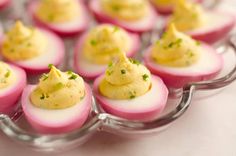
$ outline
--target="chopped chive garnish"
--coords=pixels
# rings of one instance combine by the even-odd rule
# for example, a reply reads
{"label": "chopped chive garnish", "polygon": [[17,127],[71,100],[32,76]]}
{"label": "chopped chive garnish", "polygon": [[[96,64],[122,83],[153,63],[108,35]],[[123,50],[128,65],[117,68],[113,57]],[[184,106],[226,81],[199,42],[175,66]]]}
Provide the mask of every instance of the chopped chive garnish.
{"label": "chopped chive garnish", "polygon": [[130,98],[130,99],[134,99],[136,96],[135,95],[131,95]]}
{"label": "chopped chive garnish", "polygon": [[97,41],[96,40],[92,40],[91,39],[90,44],[93,46],[97,45]]}
{"label": "chopped chive garnish", "polygon": [[126,70],[122,69],[121,72],[121,74],[126,74]]}
{"label": "chopped chive garnish", "polygon": [[110,76],[113,72],[114,71],[108,71],[107,69],[106,74]]}
{"label": "chopped chive garnish", "polygon": [[48,80],[48,75],[44,73],[42,76],[42,80],[45,81],[47,78]]}
{"label": "chopped chive garnish", "polygon": [[120,28],[116,26],[114,26],[114,31],[112,32],[116,32],[120,30]]}
{"label": "chopped chive garnish", "polygon": [[112,67],[113,63],[111,61],[108,65],[108,67]]}
{"label": "chopped chive garnish", "polygon": [[76,74],[72,74],[69,78],[69,80],[75,80],[78,76]]}
{"label": "chopped chive garnish", "polygon": [[146,74],[145,74],[143,75],[142,76],[144,81],[148,81],[146,80],[150,77]]}
{"label": "chopped chive garnish", "polygon": [[112,6],[112,10],[115,11],[119,11],[120,9],[120,7],[118,6],[114,6],[116,5]]}
{"label": "chopped chive garnish", "polygon": [[130,93],[130,99],[134,99],[136,96],[136,91],[131,92],[130,90],[129,95]]}
{"label": "chopped chive garnish", "polygon": [[140,65],[140,61],[130,58],[129,57],[129,61],[133,64]]}
{"label": "chopped chive garnish", "polygon": [[41,100],[45,99],[45,95],[43,93],[40,98]]}
{"label": "chopped chive garnish", "polygon": [[74,73],[70,70],[66,72],[68,73],[67,74],[71,75],[72,74]]}
{"label": "chopped chive garnish", "polygon": [[8,69],[5,75],[3,76],[6,78],[8,78],[10,76],[11,72],[9,69]]}
{"label": "chopped chive garnish", "polygon": [[48,67],[50,70],[53,66],[53,64],[49,64]]}

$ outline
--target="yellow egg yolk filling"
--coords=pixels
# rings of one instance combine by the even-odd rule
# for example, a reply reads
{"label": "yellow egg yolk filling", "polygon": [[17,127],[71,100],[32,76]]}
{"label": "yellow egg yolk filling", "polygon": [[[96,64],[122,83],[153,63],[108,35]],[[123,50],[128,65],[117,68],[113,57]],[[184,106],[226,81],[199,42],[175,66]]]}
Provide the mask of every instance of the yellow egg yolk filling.
{"label": "yellow egg yolk filling", "polygon": [[132,99],[139,96],[143,95],[150,90],[151,86],[151,75],[148,69],[137,61],[135,60],[129,59],[123,54],[125,53],[121,53],[120,56],[119,60],[109,65],[104,76],[99,85],[99,90],[102,95],[111,99]]}
{"label": "yellow egg yolk filling", "polygon": [[90,31],[86,37],[84,44],[83,50],[83,54],[86,60],[96,64],[107,64],[110,62],[119,55],[119,49],[121,49],[126,52],[128,52],[131,48],[131,40],[129,34],[123,30],[123,29],[116,26],[108,25],[102,25],[96,27]]}
{"label": "yellow egg yolk filling", "polygon": [[200,5],[188,2],[187,2],[184,0],[178,0],[178,2],[175,9],[173,14],[170,19],[169,24],[172,23],[174,23],[176,27],[179,31],[188,31],[203,27],[204,26],[205,26],[207,22],[207,18],[206,14]]}
{"label": "yellow egg yolk filling", "polygon": [[36,88],[37,89],[34,89],[30,96],[31,101],[33,105],[40,108],[49,109],[62,109],[70,107],[76,104],[82,100],[84,98],[85,94],[85,85],[83,79],[78,75],[70,71],[66,72],[62,72],[54,67],[55,66],[50,66],[51,70],[48,74],[44,74],[40,79],[40,81]]}
{"label": "yellow egg yolk filling", "polygon": [[101,5],[103,10],[110,16],[114,18],[116,18],[127,21],[134,21],[145,18],[148,14],[149,8],[149,4],[147,0],[101,0]]}
{"label": "yellow egg yolk filling", "polygon": [[14,27],[9,30],[6,35],[3,41],[2,50],[2,55],[6,58],[13,61],[17,61],[30,59],[38,56],[42,54],[46,51],[47,44],[47,40],[43,33],[38,30],[34,28],[30,28],[23,25],[21,22],[17,21]]}
{"label": "yellow egg yolk filling", "polygon": [[197,62],[199,59],[200,54],[202,49],[201,50],[200,42],[194,40],[190,37],[176,30],[175,25],[171,24],[167,31],[164,34],[160,40],[159,40],[152,46],[151,51],[151,56],[156,63],[159,64],[172,67],[184,67],[189,66]]}
{"label": "yellow egg yolk filling", "polygon": [[14,72],[12,70],[9,65],[1,61],[0,62],[0,89],[3,89],[11,85],[12,84],[16,81],[16,76]]}
{"label": "yellow egg yolk filling", "polygon": [[77,0],[42,0],[40,3],[36,13],[41,20],[51,23],[62,23],[72,21],[78,17],[79,15],[80,17],[80,12],[81,10],[79,4]]}

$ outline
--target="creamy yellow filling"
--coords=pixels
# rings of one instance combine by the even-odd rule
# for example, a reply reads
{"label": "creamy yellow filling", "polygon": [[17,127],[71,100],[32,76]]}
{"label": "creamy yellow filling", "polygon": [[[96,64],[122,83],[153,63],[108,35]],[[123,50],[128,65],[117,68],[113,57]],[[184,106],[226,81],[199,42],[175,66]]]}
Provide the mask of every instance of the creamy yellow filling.
{"label": "creamy yellow filling", "polygon": [[9,65],[1,61],[0,62],[0,89],[4,89],[4,88],[8,87],[16,81],[16,76],[14,72]]}
{"label": "creamy yellow filling", "polygon": [[176,67],[184,67],[189,66],[197,62],[199,59],[200,54],[202,49],[201,50],[200,42],[194,40],[190,37],[176,30],[175,25],[171,24],[167,31],[164,34],[161,39],[156,42],[152,47],[151,52],[151,56],[156,63],[159,64],[167,66]]}
{"label": "creamy yellow filling", "polygon": [[46,51],[47,44],[47,40],[43,33],[38,30],[34,28],[30,28],[25,26],[19,21],[15,22],[15,26],[10,29],[5,36],[2,47],[2,55],[6,58],[13,61],[24,60],[30,59],[38,56],[42,54]]}
{"label": "creamy yellow filling", "polygon": [[44,74],[40,79],[40,81],[35,90],[31,93],[30,97],[32,104],[38,107],[46,109],[62,109],[70,107],[76,104],[82,100],[85,95],[85,85],[83,79],[78,75],[70,71],[66,72],[62,72],[53,66],[50,66],[51,70],[48,74]]}
{"label": "creamy yellow filling", "polygon": [[144,18],[148,15],[149,8],[149,4],[147,0],[101,0],[101,4],[102,8],[109,16],[123,20],[130,21],[135,21]]}
{"label": "creamy yellow filling", "polygon": [[131,40],[129,34],[121,28],[120,28],[116,26],[108,25],[102,25],[96,27],[90,31],[86,37],[84,44],[83,51],[84,57],[89,61],[96,64],[107,64],[117,57],[119,54],[119,49],[121,49],[125,52],[129,52],[131,44]]}
{"label": "creamy yellow filling", "polygon": [[206,25],[207,21],[207,17],[206,14],[200,5],[188,2],[187,2],[184,0],[178,0],[178,2],[173,14],[170,19],[169,24],[172,23],[174,23],[176,27],[179,31],[188,31],[196,29]]}
{"label": "creamy yellow filling", "polygon": [[147,92],[148,92],[151,87],[151,75],[148,69],[137,61],[136,60],[128,59],[121,51],[120,57],[117,61],[110,64],[109,65],[103,78],[99,85],[99,89],[102,95],[103,95],[111,99],[132,99],[139,96],[143,95]]}
{"label": "creamy yellow filling", "polygon": [[79,0],[41,0],[38,8],[37,12],[36,12],[39,18],[44,21],[52,23],[62,23],[70,21],[72,21],[78,17],[79,15],[80,17],[80,7],[78,1]]}

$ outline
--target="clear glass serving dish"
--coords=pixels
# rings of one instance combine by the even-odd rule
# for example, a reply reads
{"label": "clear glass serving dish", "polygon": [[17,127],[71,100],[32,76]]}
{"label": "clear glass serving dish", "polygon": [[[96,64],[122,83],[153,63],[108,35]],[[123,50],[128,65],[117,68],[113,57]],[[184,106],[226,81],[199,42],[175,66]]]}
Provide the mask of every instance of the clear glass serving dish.
{"label": "clear glass serving dish", "polygon": [[[35,132],[26,121],[20,105],[16,109],[13,113],[7,114],[0,114],[0,130],[11,139],[17,142],[35,150],[50,152],[58,152],[70,149],[80,145],[88,140],[94,133],[103,131],[117,135],[121,135],[127,137],[140,137],[160,132],[172,124],[175,120],[179,118],[184,114],[191,104],[191,102],[194,98],[204,98],[200,94],[196,94],[197,97],[192,97],[197,92],[208,90],[213,90],[222,88],[232,83],[236,78],[236,35],[232,35],[217,47],[217,51],[223,54],[226,64],[224,69],[217,79],[213,80],[189,84],[185,87],[181,89],[170,89],[170,95],[167,104],[167,106],[164,111],[156,120],[145,122],[127,120],[114,116],[103,111],[101,107],[97,104],[95,99],[93,99],[93,106],[88,119],[83,127],[79,129],[69,133],[57,135],[46,135]],[[75,39],[66,39],[65,42],[68,51],[64,65],[60,68],[71,68],[70,64],[72,47],[71,47]],[[153,36],[157,32],[151,32],[151,33],[143,35],[143,39],[146,43],[151,41]],[[35,82],[38,77],[30,78],[30,82]],[[209,92],[210,97],[214,92]],[[6,20],[5,27],[8,24]],[[229,59],[233,60],[228,61]]]}

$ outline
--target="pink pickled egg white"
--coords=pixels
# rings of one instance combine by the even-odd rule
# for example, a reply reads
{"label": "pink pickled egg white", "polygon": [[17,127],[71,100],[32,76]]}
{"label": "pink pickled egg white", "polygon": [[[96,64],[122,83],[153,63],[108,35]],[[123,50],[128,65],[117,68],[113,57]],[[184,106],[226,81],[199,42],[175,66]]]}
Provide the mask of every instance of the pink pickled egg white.
{"label": "pink pickled egg white", "polygon": [[45,35],[48,42],[46,49],[46,52],[34,58],[26,60],[18,61],[12,61],[8,60],[9,62],[22,68],[25,69],[26,72],[30,74],[39,74],[50,71],[49,70],[48,65],[51,64],[58,66],[62,63],[65,53],[65,49],[63,41],[55,34],[47,30],[43,29],[40,28],[39,30]]}
{"label": "pink pickled egg white", "polygon": [[[209,11],[207,12],[208,20],[206,24],[206,25],[201,28],[198,28],[194,30],[190,31],[186,31],[185,33],[189,35],[193,38],[197,40],[199,40],[209,44],[213,44],[218,41],[225,38],[230,31],[234,28],[235,24],[235,19],[233,15],[229,13],[216,11]],[[165,22],[165,26],[164,29],[166,29],[169,18],[167,18]]]}
{"label": "pink pickled egg white", "polygon": [[36,107],[31,103],[30,96],[31,92],[37,87],[34,85],[29,85],[24,89],[21,101],[22,106],[25,116],[28,121],[36,131],[43,133],[50,134],[55,134],[68,132],[79,128],[85,123],[89,115],[91,109],[92,103],[92,93],[90,88],[88,84],[85,84],[85,96],[82,101],[71,107],[64,109],[55,109],[49,110]]}
{"label": "pink pickled egg white", "polygon": [[[152,0],[151,1],[151,2],[156,10],[156,11],[162,15],[168,15],[172,13],[174,8],[172,7],[174,6],[169,5],[171,6],[159,6],[155,4],[154,5],[154,1],[153,3]],[[202,3],[204,1],[202,0],[191,0],[194,2],[198,3]]]}
{"label": "pink pickled egg white", "polygon": [[3,9],[7,7],[11,4],[11,0],[0,0],[0,9]]}
{"label": "pink pickled egg white", "polygon": [[79,4],[81,12],[80,11],[80,16],[79,16],[74,20],[69,22],[63,23],[57,24],[59,23],[48,23],[44,21],[43,21],[37,16],[36,11],[38,8],[40,1],[38,0],[34,0],[36,1],[31,1],[28,7],[28,10],[32,17],[35,23],[39,26],[41,26],[49,29],[54,32],[63,37],[69,37],[74,36],[79,34],[88,28],[89,24],[89,16],[83,3],[78,0],[76,0]]}
{"label": "pink pickled egg white", "polygon": [[194,64],[190,66],[186,67],[170,67],[156,64],[152,58],[151,57],[151,48],[148,49],[144,54],[144,62],[148,69],[154,74],[160,76],[168,87],[177,88],[181,88],[185,85],[191,82],[195,82],[212,79],[213,78],[220,72],[223,67],[223,60],[222,56],[215,51],[212,47],[204,43],[201,43],[201,47],[205,50],[201,51],[199,61]]}
{"label": "pink pickled egg white", "polygon": [[[74,67],[76,71],[77,72],[82,76],[90,80],[91,80],[102,74],[106,70],[107,66],[108,65],[103,65],[95,64],[86,60],[87,59],[83,58],[83,47],[86,37],[87,33],[85,33],[85,34],[81,36],[77,43],[75,47],[74,56]],[[133,57],[138,51],[140,47],[140,40],[138,35],[129,33],[130,38],[131,42],[130,49],[127,53],[128,58],[129,57]]]}
{"label": "pink pickled egg white", "polygon": [[119,117],[131,120],[147,121],[156,119],[158,117],[165,107],[167,101],[168,95],[168,90],[163,82],[160,78],[156,76],[152,76],[152,86],[150,90],[145,94],[141,96],[137,97],[133,99],[121,100],[116,100],[105,97],[100,93],[99,88],[100,81],[104,78],[103,77],[102,75],[95,80],[93,88],[94,88],[94,93],[97,100],[100,105],[104,110],[104,111]]}
{"label": "pink pickled egg white", "polygon": [[229,13],[227,13],[212,11],[214,12],[208,12],[208,19],[209,19],[208,23],[205,27],[197,29],[192,31],[186,32],[188,34],[194,38],[194,39],[202,41],[207,43],[212,44],[222,39],[227,36],[227,35],[234,27],[235,23],[235,19],[233,15]]}
{"label": "pink pickled egg white", "polygon": [[154,9],[150,6],[149,13],[149,15],[141,20],[133,22],[122,21],[117,19],[115,19],[107,15],[103,11],[100,4],[100,0],[91,0],[89,3],[89,7],[91,11],[94,15],[96,19],[100,22],[105,23],[109,23],[120,26],[121,27],[131,32],[137,33],[141,33],[149,31],[153,29],[157,20],[157,14],[156,14]]}
{"label": "pink pickled egg white", "polygon": [[16,77],[16,81],[12,82],[14,83],[9,85],[11,86],[5,87],[7,88],[0,89],[0,112],[5,113],[12,111],[16,105],[18,100],[19,99],[24,88],[26,84],[26,74],[24,70],[20,68],[10,64],[9,63],[10,67],[14,73]]}

